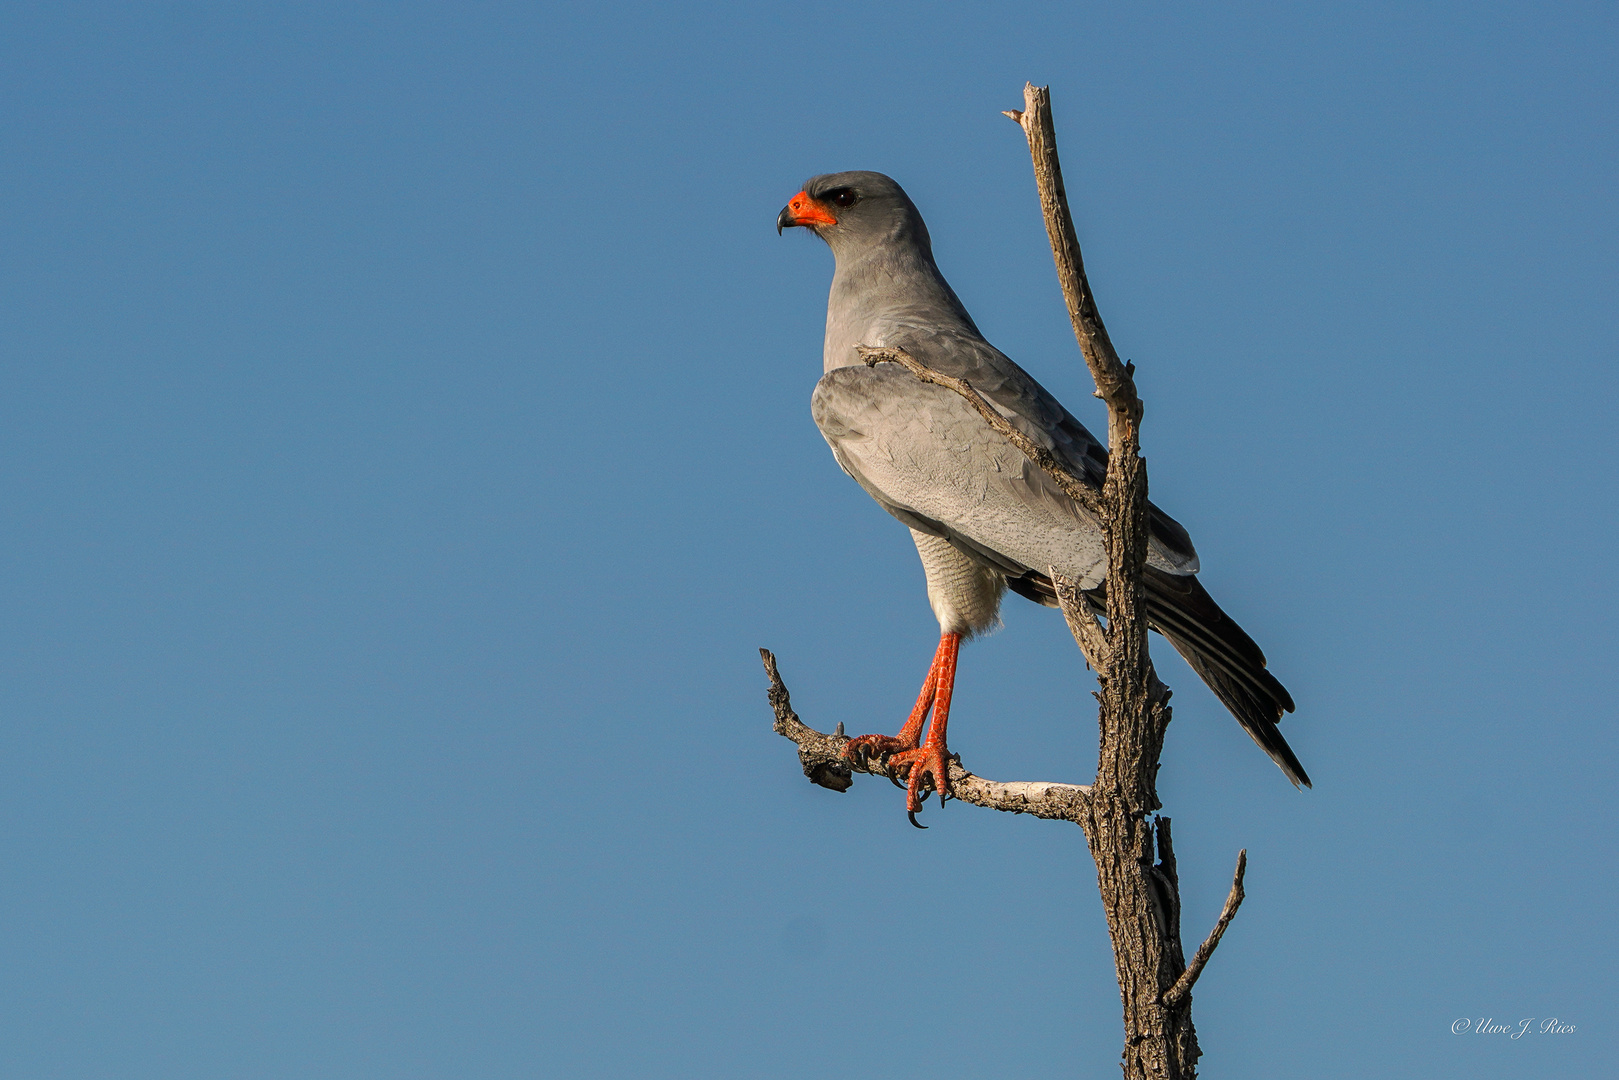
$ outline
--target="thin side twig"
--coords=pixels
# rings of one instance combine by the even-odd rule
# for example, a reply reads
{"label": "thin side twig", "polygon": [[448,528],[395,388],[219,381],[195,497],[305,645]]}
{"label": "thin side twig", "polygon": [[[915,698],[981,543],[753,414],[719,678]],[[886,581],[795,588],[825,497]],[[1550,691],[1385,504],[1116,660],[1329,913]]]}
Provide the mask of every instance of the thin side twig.
{"label": "thin side twig", "polygon": [[855,346],[863,362],[870,366],[885,362],[894,363],[902,367],[921,381],[950,389],[964,398],[994,430],[1054,479],[1065,493],[1093,514],[1100,516],[1104,511],[1100,493],[1074,475],[1048,450],[1011,425],[968,381],[941,373],[917,360],[902,348],[862,346]]}
{"label": "thin side twig", "polygon": [[1106,677],[1109,670],[1110,653],[1105,631],[1097,617],[1073,580],[1059,573],[1054,565],[1047,568],[1063,615],[1071,633],[1091,667],[1099,676]]}
{"label": "thin side twig", "polygon": [[1140,407],[1131,367],[1120,360],[1103,325],[1084,271],[1084,265],[1065,190],[1057,149],[1048,87],[1036,87],[1029,83],[1025,88],[1025,110],[1004,112],[1022,127],[1029,144],[1042,208],[1059,280],[1075,334],[1097,387],[1097,394],[1113,408],[1135,415]]}
{"label": "thin side twig", "polygon": [[1199,948],[1192,961],[1163,998],[1163,1005],[1172,1008],[1188,995],[1234,917],[1245,896],[1243,882],[1246,866],[1246,850],[1242,849],[1239,853],[1232,886],[1215,927]]}
{"label": "thin side twig", "polygon": [[[815,784],[840,792],[852,785],[853,771],[888,777],[882,765],[874,760],[867,764],[843,757],[843,750],[851,740],[843,734],[841,723],[836,734],[824,734],[803,723],[791,707],[789,693],[779,675],[775,656],[763,647],[759,652],[770,682],[769,699],[776,716],[773,730],[796,743],[805,774]],[[964,802],[1001,811],[1084,824],[1088,814],[1090,790],[1087,786],[1049,782],[996,782],[971,774],[952,758],[949,781],[952,796]]]}

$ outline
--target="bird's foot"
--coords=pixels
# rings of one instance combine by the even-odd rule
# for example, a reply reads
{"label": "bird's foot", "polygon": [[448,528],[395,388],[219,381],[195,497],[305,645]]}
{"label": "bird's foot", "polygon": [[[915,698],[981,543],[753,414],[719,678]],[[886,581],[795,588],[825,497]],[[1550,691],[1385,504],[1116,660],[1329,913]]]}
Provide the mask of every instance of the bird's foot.
{"label": "bird's foot", "polygon": [[851,739],[844,747],[843,756],[857,763],[860,768],[869,769],[871,761],[876,760],[893,783],[907,791],[906,808],[912,824],[925,829],[915,818],[930,792],[939,792],[941,805],[950,795],[949,768],[953,758],[943,743],[908,744],[901,738],[873,734]]}
{"label": "bird's foot", "polygon": [[906,778],[907,812],[913,815],[921,809],[929,791],[937,791],[941,804],[950,797],[949,772],[951,757],[945,744],[929,741],[920,747],[899,752],[890,756],[887,763],[891,770]]}
{"label": "bird's foot", "polygon": [[900,738],[878,734],[869,734],[850,739],[841,753],[844,757],[856,762],[864,769],[874,760],[886,766],[890,764],[893,756],[916,748],[917,742],[906,742]]}

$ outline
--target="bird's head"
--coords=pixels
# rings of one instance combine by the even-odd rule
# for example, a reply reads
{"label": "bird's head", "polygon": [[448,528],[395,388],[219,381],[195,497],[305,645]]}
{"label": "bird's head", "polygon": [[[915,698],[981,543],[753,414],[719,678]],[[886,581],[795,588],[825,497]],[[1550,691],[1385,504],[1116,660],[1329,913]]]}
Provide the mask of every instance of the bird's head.
{"label": "bird's head", "polygon": [[803,190],[792,198],[777,218],[778,233],[788,227],[805,227],[826,241],[836,254],[852,253],[876,244],[919,243],[925,248],[929,246],[926,228],[916,208],[902,188],[887,175],[863,170],[815,176],[805,183]]}

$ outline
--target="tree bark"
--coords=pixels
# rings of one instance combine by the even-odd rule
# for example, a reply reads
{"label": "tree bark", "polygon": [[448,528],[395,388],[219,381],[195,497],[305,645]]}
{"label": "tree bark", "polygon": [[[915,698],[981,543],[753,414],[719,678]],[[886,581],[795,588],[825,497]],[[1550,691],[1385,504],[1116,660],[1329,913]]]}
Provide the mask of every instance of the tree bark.
{"label": "tree bark", "polygon": [[1198,1050],[1188,992],[1171,1004],[1164,999],[1186,969],[1180,938],[1180,905],[1169,821],[1151,817],[1162,807],[1155,788],[1158,764],[1170,715],[1169,692],[1155,674],[1147,647],[1147,618],[1143,576],[1149,541],[1146,464],[1140,453],[1139,431],[1144,409],[1133,380],[1133,367],[1120,361],[1102,321],[1086,277],[1057,154],[1048,88],[1025,86],[1025,109],[1012,115],[1026,134],[1058,275],[1075,335],[1109,415],[1109,461],[1103,490],[1101,523],[1108,553],[1106,667],[1098,669],[1100,749],[1086,833],[1109,926],[1126,1030],[1123,1067],[1126,1078],[1194,1078]]}

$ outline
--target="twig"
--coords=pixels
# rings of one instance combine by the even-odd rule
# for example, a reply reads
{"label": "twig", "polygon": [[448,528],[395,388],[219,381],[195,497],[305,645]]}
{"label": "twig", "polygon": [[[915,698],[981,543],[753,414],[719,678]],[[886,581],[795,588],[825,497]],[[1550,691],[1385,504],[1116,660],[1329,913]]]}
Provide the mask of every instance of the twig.
{"label": "twig", "polygon": [[1060,284],[1076,336],[1097,387],[1097,394],[1113,408],[1137,415],[1140,405],[1132,375],[1132,366],[1121,362],[1103,324],[1085,275],[1083,261],[1067,199],[1056,144],[1048,87],[1025,86],[1025,110],[1004,112],[1024,129],[1030,148],[1037,185]]}
{"label": "twig", "polygon": [[[1080,785],[1045,782],[995,782],[972,774],[952,759],[949,781],[952,796],[962,801],[991,809],[1083,824],[1088,818],[1090,788]],[[865,764],[843,757],[843,749],[851,740],[840,732],[832,735],[821,733],[804,724],[792,709],[788,692],[780,677],[774,655],[767,648],[759,651],[770,682],[769,699],[776,716],[774,730],[797,744],[805,775],[815,784],[842,792],[852,785],[852,771],[887,776],[883,766],[875,760]]]}
{"label": "twig", "polygon": [[1077,583],[1058,572],[1054,565],[1047,569],[1060,607],[1070,631],[1093,670],[1101,677],[1106,677],[1109,670],[1110,653],[1105,631],[1084,596],[1080,593]]}
{"label": "twig", "polygon": [[1174,1008],[1188,995],[1232,920],[1244,898],[1243,880],[1246,866],[1246,850],[1242,849],[1239,853],[1232,886],[1215,927],[1199,948],[1193,959],[1171,988],[1163,996],[1162,1003],[1167,1008]]}
{"label": "twig", "polygon": [[1105,512],[1100,493],[1074,475],[1048,450],[1011,425],[968,381],[944,374],[921,363],[902,348],[862,346],[855,346],[863,362],[870,366],[885,362],[898,364],[921,381],[950,389],[964,398],[994,430],[1054,479],[1065,493],[1093,514],[1100,516]]}

